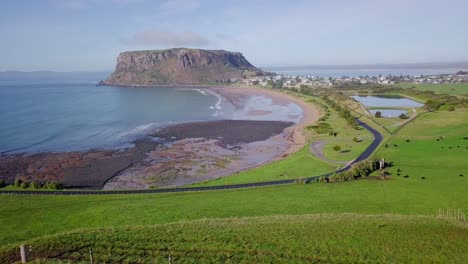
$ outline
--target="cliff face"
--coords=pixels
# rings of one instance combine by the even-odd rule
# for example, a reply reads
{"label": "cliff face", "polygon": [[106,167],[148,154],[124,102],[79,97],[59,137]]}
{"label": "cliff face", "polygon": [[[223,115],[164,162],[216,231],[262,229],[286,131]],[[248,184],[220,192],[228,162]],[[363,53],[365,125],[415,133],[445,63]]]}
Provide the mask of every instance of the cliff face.
{"label": "cliff face", "polygon": [[222,50],[206,50],[178,48],[178,49],[138,51],[123,52],[118,56],[115,72],[103,83],[107,85],[144,85],[148,86],[153,85],[193,85],[212,84],[232,79],[240,79],[244,76],[261,75],[263,72],[249,63],[241,53],[237,52],[230,52]]}

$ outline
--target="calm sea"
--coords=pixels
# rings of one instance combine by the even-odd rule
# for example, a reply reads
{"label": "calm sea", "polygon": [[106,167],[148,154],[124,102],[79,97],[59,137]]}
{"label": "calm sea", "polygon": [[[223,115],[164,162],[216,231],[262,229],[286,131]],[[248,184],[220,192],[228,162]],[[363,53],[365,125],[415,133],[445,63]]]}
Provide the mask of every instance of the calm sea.
{"label": "calm sea", "polygon": [[96,148],[116,148],[130,146],[132,141],[143,136],[158,127],[176,122],[219,119],[223,117],[219,105],[219,99],[216,94],[192,89],[184,89],[162,88],[154,89],[110,87],[96,87],[95,83],[100,80],[86,83],[73,83],[67,82],[57,83],[45,82],[35,84],[29,79],[27,82],[16,81],[0,82],[0,153],[30,153],[46,151],[57,151],[84,150]]}

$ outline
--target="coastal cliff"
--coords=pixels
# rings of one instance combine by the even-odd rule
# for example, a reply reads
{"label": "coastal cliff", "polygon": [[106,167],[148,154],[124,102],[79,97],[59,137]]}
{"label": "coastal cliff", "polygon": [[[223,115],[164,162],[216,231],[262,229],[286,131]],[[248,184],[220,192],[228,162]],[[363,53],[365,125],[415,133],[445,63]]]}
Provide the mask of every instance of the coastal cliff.
{"label": "coastal cliff", "polygon": [[240,79],[251,76],[262,75],[263,71],[254,66],[239,52],[230,52],[222,50],[205,50],[197,49],[175,48],[176,49],[158,50],[134,51],[123,52],[118,56],[116,68],[113,74],[100,84],[107,85],[138,86],[167,85],[202,85],[226,82],[233,79]]}

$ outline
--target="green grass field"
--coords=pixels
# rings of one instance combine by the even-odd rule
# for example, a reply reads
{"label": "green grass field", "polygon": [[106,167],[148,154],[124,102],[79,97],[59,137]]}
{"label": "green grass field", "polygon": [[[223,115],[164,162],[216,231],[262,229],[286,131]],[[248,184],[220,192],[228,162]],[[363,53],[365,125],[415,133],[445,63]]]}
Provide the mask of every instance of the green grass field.
{"label": "green grass field", "polygon": [[[93,258],[96,263],[167,263],[169,255],[174,263],[342,263],[463,263],[468,257],[468,228],[455,222],[431,217],[388,215],[379,216],[347,214],[326,214],[322,215],[280,216],[253,218],[236,218],[204,220],[161,225],[79,230],[41,238],[30,241],[33,258],[43,260],[39,263],[58,263],[64,261],[87,263],[89,259],[89,248],[92,248]],[[16,247],[0,248],[0,260],[4,263],[8,263],[15,259]]]}
{"label": "green grass field", "polygon": [[[374,138],[357,138],[361,141],[357,142],[354,142],[351,137],[350,139],[336,139],[335,141],[327,143],[324,148],[324,156],[328,159],[338,161],[350,161],[354,159],[360,155],[370,144]],[[336,145],[341,147],[341,151],[336,151],[332,148]]]}
{"label": "green grass field", "polygon": [[440,94],[459,95],[468,95],[468,83],[454,84],[421,84],[403,83],[399,83],[395,85],[403,88],[409,88],[414,87],[419,90],[424,91],[433,91]]}
{"label": "green grass field", "polygon": [[[442,190],[454,190],[455,192],[447,191],[446,195],[455,199],[465,199],[468,195],[461,192],[457,192],[457,187],[452,185],[457,181],[466,189],[465,179],[468,174],[468,167],[466,163],[468,155],[468,135],[468,125],[464,117],[468,116],[468,111],[464,110],[458,110],[454,112],[441,111],[433,113],[425,114],[406,126],[387,142],[388,148],[381,148],[374,156],[383,157],[390,161],[394,162],[394,166],[389,169],[394,177],[399,178],[407,176],[406,181],[420,182],[424,176],[424,181],[431,182],[435,188]],[[444,137],[438,141],[437,137]]]}

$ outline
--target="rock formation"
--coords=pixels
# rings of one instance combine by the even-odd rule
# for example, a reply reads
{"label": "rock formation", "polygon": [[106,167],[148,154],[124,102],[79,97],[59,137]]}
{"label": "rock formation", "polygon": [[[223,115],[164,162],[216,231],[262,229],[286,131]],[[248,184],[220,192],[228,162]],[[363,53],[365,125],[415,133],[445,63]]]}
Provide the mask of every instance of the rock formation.
{"label": "rock formation", "polygon": [[263,71],[257,68],[247,61],[241,53],[237,52],[230,52],[222,50],[205,50],[197,49],[175,48],[176,49],[160,50],[134,51],[123,52],[118,56],[116,68],[113,74],[101,84],[106,85],[139,86],[174,85],[206,85],[232,81],[234,79],[238,80],[249,76],[262,75]]}

